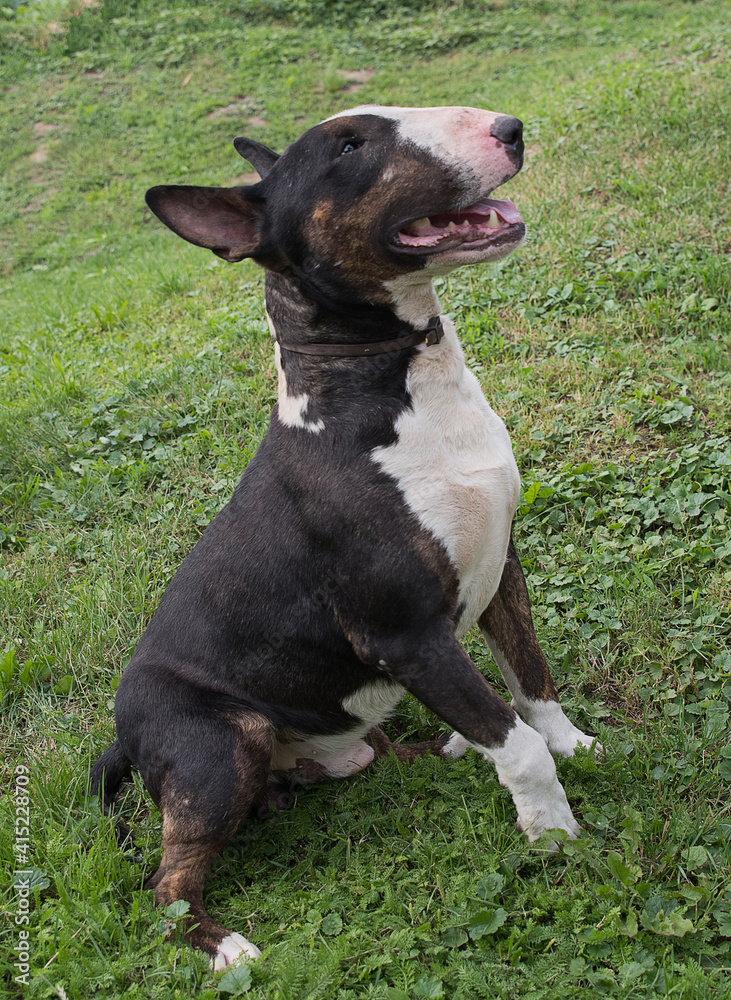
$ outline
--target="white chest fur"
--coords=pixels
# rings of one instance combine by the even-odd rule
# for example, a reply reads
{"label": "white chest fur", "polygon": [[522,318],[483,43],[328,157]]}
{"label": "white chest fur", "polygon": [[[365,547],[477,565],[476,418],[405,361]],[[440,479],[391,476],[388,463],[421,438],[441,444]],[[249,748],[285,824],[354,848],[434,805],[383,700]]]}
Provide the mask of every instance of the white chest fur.
{"label": "white chest fur", "polygon": [[519,500],[520,479],[505,426],[486,401],[475,376],[467,367],[452,324],[444,319],[445,336],[440,344],[421,348],[410,366],[407,385],[413,405],[397,422],[398,441],[393,445],[374,449],[373,456],[380,466],[396,480],[406,501],[422,523],[445,547],[459,579],[459,598],[464,607],[458,630],[460,636],[474,623],[490,601],[500,581],[510,535],[510,527]]}

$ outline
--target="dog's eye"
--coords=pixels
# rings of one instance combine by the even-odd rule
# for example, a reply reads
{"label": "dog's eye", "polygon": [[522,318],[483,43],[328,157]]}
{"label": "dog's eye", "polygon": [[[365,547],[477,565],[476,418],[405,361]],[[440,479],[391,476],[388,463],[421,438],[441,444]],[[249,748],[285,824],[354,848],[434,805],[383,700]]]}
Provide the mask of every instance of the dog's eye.
{"label": "dog's eye", "polygon": [[349,139],[344,142],[340,151],[339,155],[344,155],[352,152],[359,148],[362,144],[361,140],[355,139]]}

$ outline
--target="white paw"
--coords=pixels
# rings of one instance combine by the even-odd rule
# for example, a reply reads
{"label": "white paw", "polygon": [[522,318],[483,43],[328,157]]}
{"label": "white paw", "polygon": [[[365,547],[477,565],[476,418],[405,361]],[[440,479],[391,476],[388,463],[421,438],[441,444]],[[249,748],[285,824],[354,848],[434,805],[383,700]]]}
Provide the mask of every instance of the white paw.
{"label": "white paw", "polygon": [[221,941],[215,957],[211,959],[211,966],[214,971],[219,971],[230,965],[259,958],[261,954],[260,950],[242,936],[236,933],[231,933]]}
{"label": "white paw", "polygon": [[336,778],[350,777],[360,772],[372,762],[375,756],[373,748],[362,740],[359,740],[342,750],[326,751],[320,751],[312,758],[323,766],[327,777]]}
{"label": "white paw", "polygon": [[313,780],[318,780],[323,777],[342,778],[353,776],[370,764],[375,755],[373,748],[362,740],[351,742],[345,737],[313,737],[308,740],[299,740],[275,745],[271,763],[271,771],[296,771],[302,767],[302,762],[313,761],[318,767],[319,775]]}
{"label": "white paw", "polygon": [[604,755],[604,750],[603,746],[596,737],[589,736],[572,726],[573,746],[569,752],[558,751],[562,756],[570,757],[574,755],[576,748],[580,745],[589,750],[593,749],[595,758],[600,758]]}
{"label": "white paw", "polygon": [[579,744],[589,749],[595,745],[595,755],[600,756],[603,752],[603,748],[594,737],[586,735],[571,723],[564,713],[558,702],[522,701],[518,704],[514,699],[512,705],[522,718],[543,737],[551,753],[565,757],[573,757]]}
{"label": "white paw", "polygon": [[471,744],[460,734],[454,731],[445,744],[442,751],[444,755],[456,759],[462,757]]}
{"label": "white paw", "polygon": [[564,790],[557,777],[555,764],[546,744],[545,738],[517,717],[514,728],[509,731],[502,747],[478,748],[483,755],[495,763],[500,782],[510,790],[518,813],[518,829],[526,833],[531,841],[538,839],[546,830],[563,829],[572,840],[580,836],[580,829],[573,815]]}
{"label": "white paw", "polygon": [[559,732],[554,731],[547,737],[543,734],[551,753],[569,758],[574,756],[577,747],[582,746],[589,750],[594,747],[595,756],[602,756],[603,748],[596,738],[586,735],[566,719],[567,725],[566,730]]}
{"label": "white paw", "polygon": [[562,786],[557,781],[551,795],[538,807],[528,805],[519,810],[517,828],[526,834],[531,842],[537,840],[546,831],[559,829],[565,831],[571,840],[578,839],[581,833],[581,829],[572,812]]}

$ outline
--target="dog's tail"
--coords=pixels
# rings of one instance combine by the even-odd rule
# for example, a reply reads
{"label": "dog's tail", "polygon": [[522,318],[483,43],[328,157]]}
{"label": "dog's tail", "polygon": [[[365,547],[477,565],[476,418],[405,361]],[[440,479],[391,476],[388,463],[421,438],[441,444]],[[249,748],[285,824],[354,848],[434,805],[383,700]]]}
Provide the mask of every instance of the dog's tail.
{"label": "dog's tail", "polygon": [[[100,807],[102,811],[106,816],[110,815],[112,804],[123,782],[129,779],[131,775],[132,764],[125,754],[119,742],[115,741],[94,764],[90,772],[89,789],[90,795],[99,799]],[[130,829],[119,819],[116,824],[116,835],[120,847],[128,846],[130,839]]]}

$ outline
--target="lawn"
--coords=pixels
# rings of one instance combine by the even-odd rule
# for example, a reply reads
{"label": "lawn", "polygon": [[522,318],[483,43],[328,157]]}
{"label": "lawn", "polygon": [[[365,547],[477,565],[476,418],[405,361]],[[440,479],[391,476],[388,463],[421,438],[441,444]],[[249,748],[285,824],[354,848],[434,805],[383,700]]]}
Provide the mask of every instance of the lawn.
{"label": "lawn", "polygon": [[[731,692],[731,280],[731,4],[725,0],[495,0],[214,0],[195,8],[179,0],[15,1],[0,8],[0,691],[2,911],[0,967],[9,998],[177,998],[240,995],[281,1000],[480,1000],[731,996],[731,746],[728,739]],[[245,133],[279,150],[323,117],[358,103],[483,106],[517,115],[526,122],[527,164],[507,190],[527,221],[531,237],[514,257],[436,282],[487,397],[508,426],[524,484],[515,535],[531,593],[536,627],[570,717],[606,747],[602,761],[584,752],[557,765],[584,836],[548,858],[515,831],[511,797],[475,753],[451,763],[429,757],[409,768],[387,758],[346,783],[329,782],[299,795],[296,809],[246,826],[213,865],[206,896],[210,913],[258,944],[265,956],[237,973],[212,974],[204,956],[187,948],[141,886],[159,860],[160,818],[137,779],[119,799],[118,811],[133,828],[143,862],[122,856],[111,823],[85,795],[89,766],[113,738],[113,697],[121,673],[178,564],[229,494],[265,432],[277,389],[260,272],[250,261],[232,266],[173,237],[144,207],[144,190],[156,183],[244,184],[248,168],[230,145]],[[388,725],[392,739],[427,739],[441,722],[408,698]],[[465,639],[472,658],[501,691],[500,676],[476,632]]]}

